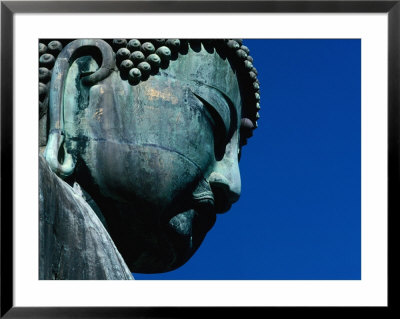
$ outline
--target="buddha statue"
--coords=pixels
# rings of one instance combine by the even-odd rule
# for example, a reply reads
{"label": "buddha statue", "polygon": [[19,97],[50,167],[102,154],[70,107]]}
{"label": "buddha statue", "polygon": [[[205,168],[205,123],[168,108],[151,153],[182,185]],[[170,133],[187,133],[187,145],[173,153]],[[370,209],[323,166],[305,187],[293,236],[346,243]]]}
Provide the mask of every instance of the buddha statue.
{"label": "buddha statue", "polygon": [[[240,39],[193,39],[117,39],[111,40],[79,39],[43,41],[39,44],[39,100],[41,156],[48,166],[48,171],[57,176],[57,183],[65,183],[78,192],[100,222],[95,226],[110,237],[118,260],[123,260],[130,272],[153,273],[171,271],[185,264],[196,251],[215,222],[217,214],[225,213],[239,199],[241,188],[239,165],[241,150],[257,125],[259,105],[259,83],[249,50]],[[82,279],[72,276],[63,275],[61,279]],[[98,279],[93,274],[83,279]],[[47,258],[44,251],[41,258]]]}

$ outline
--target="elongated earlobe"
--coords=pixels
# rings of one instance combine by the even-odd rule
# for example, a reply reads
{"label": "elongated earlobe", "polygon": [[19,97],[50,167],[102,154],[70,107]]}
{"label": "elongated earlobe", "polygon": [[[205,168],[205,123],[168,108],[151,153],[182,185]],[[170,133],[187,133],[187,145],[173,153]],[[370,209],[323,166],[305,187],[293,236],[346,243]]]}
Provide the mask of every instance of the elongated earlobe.
{"label": "elongated earlobe", "polygon": [[[48,142],[44,154],[44,156],[50,167],[52,171],[58,175],[63,178],[70,176],[74,172],[75,166],[75,161],[72,155],[67,152],[64,141],[64,133],[60,130],[54,130],[50,132]],[[59,160],[60,156],[63,159],[61,164]]]}
{"label": "elongated earlobe", "polygon": [[53,172],[63,178],[67,177],[73,173],[75,168],[75,161],[72,155],[68,153],[65,145],[64,122],[64,94],[66,79],[68,74],[68,70],[74,61],[80,57],[87,55],[98,58],[100,66],[95,72],[81,78],[82,83],[88,87],[93,85],[109,76],[115,67],[115,60],[112,48],[104,40],[88,39],[79,39],[71,42],[61,51],[56,60],[52,72],[49,95],[50,131],[46,148],[44,154],[44,156]]}

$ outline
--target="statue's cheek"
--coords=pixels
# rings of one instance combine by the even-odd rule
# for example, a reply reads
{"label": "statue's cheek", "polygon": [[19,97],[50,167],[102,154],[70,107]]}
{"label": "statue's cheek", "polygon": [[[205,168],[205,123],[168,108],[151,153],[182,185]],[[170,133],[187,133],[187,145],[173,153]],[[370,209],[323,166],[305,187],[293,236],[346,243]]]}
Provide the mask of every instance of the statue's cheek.
{"label": "statue's cheek", "polygon": [[103,196],[126,203],[130,203],[137,207],[142,207],[157,214],[163,211],[181,199],[188,197],[196,185],[203,176],[201,168],[183,154],[150,145],[121,144],[117,142],[107,141],[90,141],[88,147],[92,155],[92,160],[86,159],[90,171]]}

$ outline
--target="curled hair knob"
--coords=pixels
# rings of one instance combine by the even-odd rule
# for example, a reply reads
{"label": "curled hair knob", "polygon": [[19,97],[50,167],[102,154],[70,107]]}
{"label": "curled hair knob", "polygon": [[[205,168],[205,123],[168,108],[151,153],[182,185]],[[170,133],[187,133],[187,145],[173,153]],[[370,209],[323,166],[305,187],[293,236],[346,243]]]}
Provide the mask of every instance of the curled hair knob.
{"label": "curled hair knob", "polygon": [[141,49],[144,54],[147,55],[151,54],[155,52],[155,48],[153,44],[150,42],[145,42],[144,44],[143,42]]}
{"label": "curled hair knob", "polygon": [[127,47],[131,52],[135,51],[140,50],[141,46],[141,42],[137,39],[132,39],[127,43]]}
{"label": "curled hair knob", "polygon": [[132,68],[129,72],[129,82],[131,85],[135,85],[139,83],[141,79],[142,75],[140,70],[137,68]]}
{"label": "curled hair knob", "polygon": [[137,65],[142,62],[145,61],[145,55],[140,51],[133,51],[129,58],[135,65]]}
{"label": "curled hair knob", "polygon": [[131,54],[129,50],[126,48],[121,48],[117,51],[116,55],[116,59],[117,65],[119,64],[123,61],[127,59],[129,59],[130,54]]}
{"label": "curled hair knob", "polygon": [[236,51],[236,54],[239,59],[245,60],[247,57],[247,53],[243,50],[240,49]]}
{"label": "curled hair knob", "polygon": [[50,42],[49,42],[47,47],[48,49],[48,53],[50,53],[54,55],[58,55],[62,50],[63,47],[60,41],[55,40]]}
{"label": "curled hair knob", "polygon": [[161,61],[160,57],[156,54],[151,54],[147,57],[146,61],[151,65],[152,69],[154,68],[158,68],[160,66],[161,62]]}
{"label": "curled hair knob", "polygon": [[246,53],[248,56],[250,52],[247,46],[243,45],[241,45],[240,49],[246,52]]}
{"label": "curled hair knob", "polygon": [[168,47],[164,46],[160,46],[156,51],[156,54],[162,59],[160,60],[167,61],[171,59],[171,51]]}
{"label": "curled hair knob", "polygon": [[257,79],[257,75],[252,71],[250,71],[249,74],[249,76],[252,81],[256,81]]}
{"label": "curled hair knob", "polygon": [[156,48],[157,48],[164,45],[165,43],[165,39],[152,39],[151,41],[155,47]]}
{"label": "curled hair knob", "polygon": [[138,64],[137,68],[141,71],[143,77],[144,76],[148,76],[150,74],[151,70],[151,65],[147,62],[142,62]]}
{"label": "curled hair knob", "polygon": [[124,75],[128,74],[129,70],[132,68],[133,68],[134,65],[132,61],[127,59],[127,60],[122,61],[119,68],[121,73]]}
{"label": "curled hair knob", "polygon": [[126,47],[127,43],[127,40],[125,39],[113,39],[112,44],[112,49],[113,47],[114,51],[116,51],[121,48]]}
{"label": "curled hair knob", "polygon": [[179,49],[181,45],[181,41],[178,39],[168,39],[165,44],[166,44],[167,48],[168,46],[172,52],[177,52]]}
{"label": "curled hair knob", "polygon": [[46,53],[42,55],[41,55],[39,59],[39,64],[41,67],[45,67],[49,69],[53,68],[55,61],[55,57],[53,55]]}
{"label": "curled hair knob", "polygon": [[46,85],[40,82],[39,85],[39,99],[42,103],[46,97],[48,93],[48,89]]}
{"label": "curled hair knob", "polygon": [[39,43],[39,55],[41,55],[45,53],[46,53],[47,49],[47,46],[45,44],[41,43]]}
{"label": "curled hair knob", "polygon": [[253,69],[253,65],[250,61],[246,60],[244,62],[245,68],[247,71],[251,71]]}
{"label": "curled hair knob", "polygon": [[48,68],[44,67],[40,67],[39,70],[39,78],[40,82],[45,83],[47,83],[51,78],[51,72]]}
{"label": "curled hair knob", "polygon": [[232,49],[233,50],[238,50],[240,47],[239,43],[234,40],[228,40],[227,44],[228,48]]}

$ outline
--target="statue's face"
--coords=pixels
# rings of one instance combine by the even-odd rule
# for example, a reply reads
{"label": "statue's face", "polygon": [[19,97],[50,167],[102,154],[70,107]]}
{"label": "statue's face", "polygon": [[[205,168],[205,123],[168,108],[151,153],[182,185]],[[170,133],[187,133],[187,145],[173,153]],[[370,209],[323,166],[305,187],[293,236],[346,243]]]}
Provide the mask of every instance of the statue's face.
{"label": "statue's face", "polygon": [[240,195],[240,176],[238,164],[241,99],[236,75],[228,60],[221,58],[217,52],[207,52],[203,47],[200,52],[188,51],[166,69],[135,86],[121,79],[118,72],[114,72],[105,80],[94,86],[77,98],[75,73],[80,67],[89,68],[93,60],[78,60],[71,69],[66,91],[71,98],[65,98],[64,110],[66,139],[69,150],[79,156],[75,178],[88,192],[104,214],[110,234],[123,257],[132,271],[148,273],[172,270],[182,265],[191,257],[215,222],[216,214],[227,211]]}

